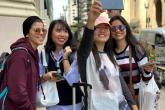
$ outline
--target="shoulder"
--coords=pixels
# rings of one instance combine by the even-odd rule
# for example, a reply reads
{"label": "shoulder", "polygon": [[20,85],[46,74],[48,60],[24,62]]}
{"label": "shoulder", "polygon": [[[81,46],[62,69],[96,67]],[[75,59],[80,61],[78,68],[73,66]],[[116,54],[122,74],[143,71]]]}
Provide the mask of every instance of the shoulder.
{"label": "shoulder", "polygon": [[147,54],[145,50],[142,45],[138,44],[140,45],[133,46],[133,50],[132,48],[133,52],[133,54],[137,62],[138,61],[139,61],[148,56],[147,55]]}
{"label": "shoulder", "polygon": [[29,63],[30,57],[30,52],[29,54],[28,50],[23,49],[20,49],[16,50],[10,53],[12,54],[10,55],[8,60],[11,62],[20,61],[20,60],[24,61],[28,61]]}

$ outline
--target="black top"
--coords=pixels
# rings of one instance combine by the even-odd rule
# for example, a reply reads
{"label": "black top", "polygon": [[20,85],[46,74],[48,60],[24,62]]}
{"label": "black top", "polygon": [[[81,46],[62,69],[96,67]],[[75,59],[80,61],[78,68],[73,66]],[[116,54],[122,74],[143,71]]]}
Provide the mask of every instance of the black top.
{"label": "black top", "polygon": [[[59,101],[58,105],[72,105],[72,99],[73,101],[72,96],[72,88],[68,83],[66,80],[62,80],[62,81],[55,83],[57,84],[57,88],[59,96],[60,102]],[[50,55],[49,53],[48,71],[57,71],[57,69],[58,69],[56,65],[56,62]],[[82,93],[80,89],[81,88],[76,88],[76,103],[82,102],[81,101]],[[63,64],[61,60],[60,65],[60,69],[63,76],[64,71]]]}

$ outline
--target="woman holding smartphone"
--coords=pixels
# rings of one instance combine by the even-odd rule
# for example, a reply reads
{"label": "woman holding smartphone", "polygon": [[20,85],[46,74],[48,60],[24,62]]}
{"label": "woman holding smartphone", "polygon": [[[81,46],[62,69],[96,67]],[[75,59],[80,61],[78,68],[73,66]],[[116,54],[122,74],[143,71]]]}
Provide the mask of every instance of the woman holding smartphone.
{"label": "woman holding smartphone", "polygon": [[[117,62],[120,67],[120,70],[121,74],[124,78],[134,98],[137,102],[138,103],[139,86],[137,85],[139,84],[141,79],[146,82],[150,80],[152,76],[152,72],[154,68],[155,65],[153,64],[148,65],[145,63],[148,63],[148,60],[146,52],[141,44],[137,40],[134,35],[133,35],[129,25],[125,19],[121,16],[115,16],[110,19],[111,28],[111,36],[112,36],[110,41],[111,47],[115,54]],[[145,64],[147,65],[144,65]]]}
{"label": "woman holding smartphone", "polygon": [[[72,46],[73,41],[72,34],[70,28],[66,22],[62,20],[55,20],[53,21],[52,21],[49,27],[47,41],[45,47],[46,56],[48,65],[47,69],[49,70],[47,71],[54,71],[54,73],[48,72],[48,73],[43,75],[42,77],[43,81],[48,80],[53,80],[57,81],[57,88],[60,102],[56,105],[47,107],[47,110],[72,110],[72,89],[71,87],[63,77],[66,75],[71,63],[72,63],[70,56],[70,54],[72,54],[73,53],[70,47]],[[81,92],[79,88],[77,88],[76,91],[76,96],[77,94],[76,101],[76,110],[81,110]],[[40,71],[43,68],[41,64],[40,65]],[[41,72],[44,73],[45,71]]]}

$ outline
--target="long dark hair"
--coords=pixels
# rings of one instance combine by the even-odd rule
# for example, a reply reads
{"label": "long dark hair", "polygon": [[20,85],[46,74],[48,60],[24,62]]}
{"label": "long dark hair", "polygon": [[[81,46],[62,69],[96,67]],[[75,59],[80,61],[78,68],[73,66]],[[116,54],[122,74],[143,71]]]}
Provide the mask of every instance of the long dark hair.
{"label": "long dark hair", "polygon": [[56,45],[55,47],[53,40],[52,39],[52,34],[53,28],[57,25],[59,25],[62,29],[66,30],[65,29],[68,31],[69,37],[63,48],[65,48],[67,46],[72,46],[73,42],[73,38],[71,30],[68,24],[64,21],[59,19],[60,20],[55,20],[51,22],[49,27],[48,32],[47,41],[45,47],[46,52],[48,52],[48,53],[55,50],[56,49]]}
{"label": "long dark hair", "polygon": [[[114,53],[112,49],[109,47],[111,47],[110,42],[110,36],[109,38],[105,44],[104,48],[104,52],[107,53],[107,54],[109,58],[115,66],[116,64],[117,66],[117,63],[114,57]],[[99,55],[99,53],[97,47],[95,43],[93,43],[93,47],[92,50],[96,64],[96,68],[99,69],[101,65],[101,61]]]}
{"label": "long dark hair", "polygon": [[[138,55],[139,57],[143,56],[145,54],[145,50],[143,46],[141,44],[136,38],[133,34],[130,27],[128,23],[125,19],[124,17],[120,16],[115,16],[110,19],[110,23],[111,25],[113,21],[118,20],[121,22],[122,22],[122,24],[126,26],[126,41],[128,44],[129,45],[130,45],[133,52],[132,51],[133,56],[137,56],[137,55],[134,54],[140,54]],[[116,41],[111,37],[110,36],[110,41],[111,47],[110,45],[111,49],[113,49],[114,50],[117,46]]]}

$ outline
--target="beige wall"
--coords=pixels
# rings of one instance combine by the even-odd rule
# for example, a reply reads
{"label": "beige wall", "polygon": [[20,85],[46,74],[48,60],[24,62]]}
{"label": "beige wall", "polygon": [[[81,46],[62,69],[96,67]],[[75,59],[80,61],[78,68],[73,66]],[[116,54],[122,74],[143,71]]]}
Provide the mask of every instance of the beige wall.
{"label": "beige wall", "polygon": [[22,16],[20,17],[24,16],[37,15],[35,6],[34,5],[34,1],[32,0],[4,0],[0,1],[0,15],[3,16]]}
{"label": "beige wall", "polygon": [[[49,18],[47,15],[47,10],[44,10],[44,5],[43,0],[0,0],[0,43],[0,53],[2,53],[4,51],[9,51],[10,45],[18,39],[18,38],[23,37],[22,30],[22,24],[25,19],[29,16],[36,15],[41,17],[39,18],[42,18],[45,24],[49,24]],[[49,26],[47,25],[46,25],[47,27]]]}
{"label": "beige wall", "polygon": [[[163,27],[165,27],[165,0],[162,0],[162,4],[163,3],[162,6],[163,13],[162,14],[162,23]],[[163,1],[164,1],[164,2],[163,2]]]}
{"label": "beige wall", "polygon": [[22,23],[25,18],[21,17],[12,17],[0,16],[0,23],[1,21],[0,30],[0,53],[4,51],[9,51],[10,45],[12,43],[18,39],[18,38],[23,36],[22,31]]}
{"label": "beige wall", "polygon": [[9,50],[11,43],[15,42],[18,38],[23,36],[22,31],[22,23],[27,16],[33,15],[37,15],[35,6],[34,5],[34,0],[0,0],[0,33],[0,53],[4,51],[9,51]]}
{"label": "beige wall", "polygon": [[[129,23],[134,20],[139,20],[140,22],[140,28],[146,28],[146,10],[147,12],[147,16],[151,17],[150,18],[150,20],[149,27],[153,28],[157,27],[156,16],[156,11],[155,0],[124,0],[124,10],[122,12],[122,16],[124,16],[126,18]],[[163,0],[161,0],[162,4],[162,24],[164,28],[165,26],[165,1]],[[148,2],[149,9],[148,7],[148,12],[145,7],[145,2],[147,4]]]}

